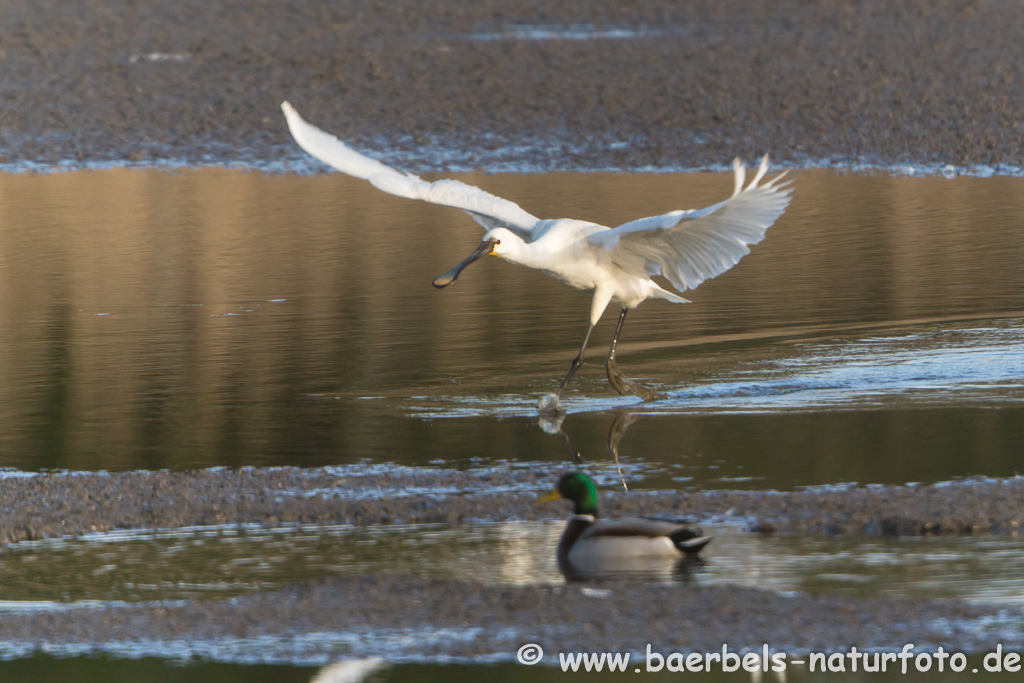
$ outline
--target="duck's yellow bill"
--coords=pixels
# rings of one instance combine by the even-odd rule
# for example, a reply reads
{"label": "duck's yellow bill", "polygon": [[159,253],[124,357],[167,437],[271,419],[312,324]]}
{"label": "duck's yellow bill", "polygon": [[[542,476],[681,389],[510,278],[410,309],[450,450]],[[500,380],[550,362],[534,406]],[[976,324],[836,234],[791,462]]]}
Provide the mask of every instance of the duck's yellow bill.
{"label": "duck's yellow bill", "polygon": [[562,495],[556,489],[537,498],[535,502],[549,502],[558,500],[562,499]]}

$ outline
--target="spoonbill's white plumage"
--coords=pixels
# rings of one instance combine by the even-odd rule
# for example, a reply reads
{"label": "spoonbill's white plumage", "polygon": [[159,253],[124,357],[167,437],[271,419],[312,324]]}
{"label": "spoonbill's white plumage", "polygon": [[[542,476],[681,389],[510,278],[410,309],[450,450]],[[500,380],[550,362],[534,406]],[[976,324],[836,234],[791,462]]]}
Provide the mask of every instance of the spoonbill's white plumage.
{"label": "spoonbill's white plumage", "polygon": [[615,349],[627,311],[650,297],[680,303],[689,301],[659,285],[652,277],[663,276],[681,293],[730,269],[763,238],[766,230],[782,215],[790,201],[791,187],[778,183],[782,175],[759,185],[768,169],[768,156],[764,157],[754,178],[745,186],[745,166],[737,159],[734,163],[735,191],[729,199],[700,210],[676,211],[637,220],[612,228],[574,219],[538,219],[514,203],[456,180],[425,181],[414,175],[400,172],[354,151],[337,138],[306,122],[287,101],[282,106],[291,134],[307,153],[348,175],[365,179],[382,191],[399,196],[462,209],[487,231],[480,246],[465,260],[433,282],[438,289],[452,283],[467,265],[487,253],[542,271],[575,288],[593,291],[590,322],[582,347],[555,394],[542,399],[541,409],[558,409],[558,397],[582,362],[591,331],[612,301],[622,306],[606,364],[609,380],[621,394],[635,393],[650,399],[656,394],[626,379],[615,365]]}

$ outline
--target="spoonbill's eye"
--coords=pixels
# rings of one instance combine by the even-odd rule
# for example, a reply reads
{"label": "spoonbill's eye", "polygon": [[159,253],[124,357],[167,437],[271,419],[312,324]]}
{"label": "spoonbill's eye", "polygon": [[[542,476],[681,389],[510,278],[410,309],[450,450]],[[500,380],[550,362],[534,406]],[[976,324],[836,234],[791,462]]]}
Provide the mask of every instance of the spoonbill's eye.
{"label": "spoonbill's eye", "polygon": [[501,243],[500,239],[495,241],[495,246],[500,245]]}

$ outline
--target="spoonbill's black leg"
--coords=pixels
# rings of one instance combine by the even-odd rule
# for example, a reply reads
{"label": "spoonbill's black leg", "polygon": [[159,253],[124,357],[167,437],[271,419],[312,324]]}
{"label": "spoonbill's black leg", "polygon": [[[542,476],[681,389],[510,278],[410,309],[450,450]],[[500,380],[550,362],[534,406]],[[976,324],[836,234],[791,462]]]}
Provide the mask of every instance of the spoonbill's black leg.
{"label": "spoonbill's black leg", "polygon": [[623,327],[628,308],[622,307],[606,361],[606,367],[608,379],[615,389],[622,395],[634,394],[645,400],[656,400],[665,396],[649,388],[627,379],[617,365],[615,359],[617,342]]}
{"label": "spoonbill's black leg", "polygon": [[595,324],[591,323],[588,328],[580,350],[577,356],[573,359],[568,372],[555,393],[556,398],[560,395],[571,379],[582,364],[589,339]]}

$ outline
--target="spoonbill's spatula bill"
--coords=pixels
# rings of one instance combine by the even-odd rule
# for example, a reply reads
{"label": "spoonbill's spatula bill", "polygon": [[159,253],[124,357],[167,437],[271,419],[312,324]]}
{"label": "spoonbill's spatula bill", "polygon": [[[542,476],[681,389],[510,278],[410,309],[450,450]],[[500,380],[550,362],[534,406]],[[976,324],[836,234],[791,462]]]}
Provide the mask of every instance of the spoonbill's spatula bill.
{"label": "spoonbill's spatula bill", "polygon": [[620,393],[652,398],[658,394],[626,379],[615,363],[616,346],[627,312],[650,297],[683,304],[689,301],[659,285],[653,278],[661,275],[681,293],[732,268],[758,242],[789,205],[791,190],[788,183],[779,183],[784,174],[759,185],[768,170],[768,156],[764,157],[754,178],[745,186],[745,167],[738,158],[734,161],[735,191],[730,198],[703,209],[674,211],[661,215],[635,220],[613,228],[574,219],[538,219],[514,203],[456,180],[425,181],[414,175],[400,172],[354,151],[337,138],[306,122],[288,102],[281,104],[290,130],[299,146],[314,157],[344,173],[368,181],[380,190],[394,195],[462,209],[486,231],[483,241],[468,258],[432,282],[438,289],[453,283],[470,263],[489,253],[514,263],[541,270],[572,287],[593,292],[589,325],[582,346],[556,392],[541,399],[542,411],[560,410],[559,396],[582,363],[591,332],[609,304],[614,301],[622,308],[605,364],[609,380]]}

